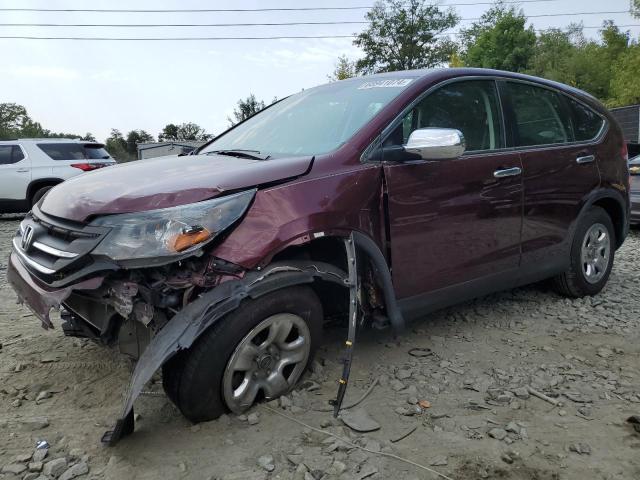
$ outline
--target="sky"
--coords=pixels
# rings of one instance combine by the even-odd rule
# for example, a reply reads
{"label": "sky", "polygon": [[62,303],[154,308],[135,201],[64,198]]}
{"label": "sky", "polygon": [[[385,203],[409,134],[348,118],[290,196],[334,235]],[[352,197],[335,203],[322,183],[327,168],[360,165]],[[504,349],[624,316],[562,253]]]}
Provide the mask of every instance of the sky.
{"label": "sky", "polygon": [[[133,129],[143,129],[156,136],[167,123],[195,122],[214,135],[224,131],[238,99],[254,94],[267,102],[328,81],[327,76],[333,71],[337,57],[344,54],[354,59],[362,55],[349,38],[307,39],[142,42],[138,41],[104,42],[93,41],[0,39],[0,102],[15,102],[26,107],[31,117],[50,130],[83,134],[90,131],[102,142],[114,127],[125,133]],[[94,24],[257,23],[309,21],[365,21],[365,9],[338,11],[273,12],[135,13],[48,12],[0,12],[0,23],[87,23]],[[364,29],[365,24],[345,25],[226,27],[171,27],[141,28],[91,27],[26,27],[0,26],[0,36],[202,37],[225,36],[351,35]],[[172,9],[361,6],[372,6],[373,0],[125,0],[0,0],[0,8]],[[586,26],[599,26],[607,18],[621,25],[640,25],[640,19],[634,19],[628,13],[579,15],[575,12],[627,11],[629,0],[551,0],[518,4],[528,16],[569,13],[573,15],[529,18],[536,29],[565,26],[571,22],[582,22]],[[478,18],[490,5],[458,5],[453,7],[463,19]],[[438,2],[444,6],[454,3],[477,3],[484,0],[446,0]],[[640,26],[625,27],[636,40],[640,34]],[[597,37],[598,29],[584,29],[587,36]],[[469,24],[472,20],[463,20],[456,30]]]}

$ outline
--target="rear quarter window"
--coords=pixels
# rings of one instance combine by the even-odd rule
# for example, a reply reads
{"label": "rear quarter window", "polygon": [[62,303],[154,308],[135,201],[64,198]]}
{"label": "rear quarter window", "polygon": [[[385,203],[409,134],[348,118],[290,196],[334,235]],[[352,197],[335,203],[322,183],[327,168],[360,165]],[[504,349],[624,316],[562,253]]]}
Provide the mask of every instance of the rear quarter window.
{"label": "rear quarter window", "polygon": [[567,97],[567,101],[573,118],[575,141],[586,141],[594,139],[599,133],[602,128],[604,121],[597,113],[584,105],[571,98]]}

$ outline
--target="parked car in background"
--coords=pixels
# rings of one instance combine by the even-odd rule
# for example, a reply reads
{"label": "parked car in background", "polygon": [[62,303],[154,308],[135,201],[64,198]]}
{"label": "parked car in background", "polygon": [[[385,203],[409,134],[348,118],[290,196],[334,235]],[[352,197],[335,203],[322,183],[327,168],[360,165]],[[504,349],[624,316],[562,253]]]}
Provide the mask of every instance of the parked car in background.
{"label": "parked car in background", "polygon": [[51,188],[67,179],[87,171],[93,170],[116,163],[105,149],[103,144],[63,138],[43,138],[39,139],[22,139],[7,141],[0,141],[0,213],[26,212]]}
{"label": "parked car in background", "polygon": [[630,191],[631,199],[631,214],[630,218],[633,225],[640,225],[640,154],[629,161],[630,183],[631,187]]}
{"label": "parked car in background", "polygon": [[277,398],[295,386],[320,343],[324,319],[342,315],[349,323],[348,351],[352,351],[356,328],[373,319],[385,319],[399,330],[406,320],[473,297],[553,277],[560,293],[573,298],[597,294],[606,284],[617,252],[629,229],[629,180],[626,145],[617,122],[595,98],[575,88],[530,76],[491,70],[453,68],[397,72],[350,79],[308,89],[275,103],[199,148],[195,155],[144,160],[93,172],[54,187],[23,221],[14,239],[7,277],[20,298],[35,311],[45,328],[50,328],[49,309],[62,305],[65,334],[92,338],[138,359],[120,419],[105,440],[111,444],[133,429],[133,401],[160,366],[167,395],[191,422],[210,420],[227,411],[243,412],[260,400]]}

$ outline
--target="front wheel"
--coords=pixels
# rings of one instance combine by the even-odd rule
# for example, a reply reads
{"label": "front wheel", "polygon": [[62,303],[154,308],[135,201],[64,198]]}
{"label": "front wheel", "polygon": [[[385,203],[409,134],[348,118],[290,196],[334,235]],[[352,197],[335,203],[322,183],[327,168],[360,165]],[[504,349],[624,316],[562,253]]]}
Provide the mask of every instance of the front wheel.
{"label": "front wheel", "polygon": [[290,391],[300,378],[312,359],[321,337],[323,318],[321,303],[312,289],[306,286],[298,286],[277,291],[252,300],[246,300],[242,305],[203,334],[191,348],[170,360],[163,368],[163,385],[169,397],[189,420],[196,422],[212,420],[229,410],[237,414],[245,411],[258,401],[274,399]]}
{"label": "front wheel", "polygon": [[616,240],[615,233],[611,219],[605,210],[599,207],[592,207],[579,222],[574,237],[571,250],[570,269],[556,278],[555,283],[557,290],[564,295],[576,298],[599,293],[607,282],[614,262]]}

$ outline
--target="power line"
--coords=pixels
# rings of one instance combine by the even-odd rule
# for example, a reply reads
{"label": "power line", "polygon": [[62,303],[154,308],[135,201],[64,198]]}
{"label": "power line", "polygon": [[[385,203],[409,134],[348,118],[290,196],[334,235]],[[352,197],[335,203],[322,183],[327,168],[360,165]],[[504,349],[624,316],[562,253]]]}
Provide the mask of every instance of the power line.
{"label": "power line", "polygon": [[[103,13],[193,13],[222,12],[265,12],[288,11],[319,11],[342,10],[368,10],[374,8],[371,6],[340,6],[336,7],[306,7],[256,8],[204,9],[65,9],[43,8],[0,8],[0,11],[43,12],[80,12]],[[475,1],[464,3],[449,3],[441,5],[442,7],[455,6],[493,5],[496,1]],[[559,0],[507,0],[502,3],[509,4],[536,3],[550,2],[554,2]]]}
{"label": "power line", "polygon": [[[192,23],[170,24],[92,24],[86,23],[78,24],[64,23],[66,24],[52,23],[0,23],[0,27],[107,27],[125,28],[166,27],[243,27],[266,26],[288,26],[323,25],[357,25],[368,24],[371,22],[365,21],[303,21],[299,22],[278,22],[256,23]],[[527,18],[557,17],[579,15],[597,15],[620,14],[628,13],[627,9],[620,11],[580,12],[548,14],[528,15]],[[462,21],[469,21],[480,20],[480,16],[471,18],[461,18]]]}
{"label": "power line", "polygon": [[[349,38],[355,38],[357,35],[312,35],[288,36],[284,35],[282,36],[260,36],[250,37],[246,36],[240,37],[237,36],[233,37],[60,37],[38,36],[0,36],[0,40],[6,39],[15,40],[62,40],[85,41],[213,41],[236,40],[269,40],[292,39],[326,39]],[[458,31],[456,32],[444,32],[433,36],[458,35],[462,33]],[[640,27],[640,24],[629,24],[625,25],[617,25],[621,28],[634,27]],[[597,29],[602,28],[602,26],[583,26],[582,29]],[[538,32],[543,32],[549,29],[534,29]]]}

